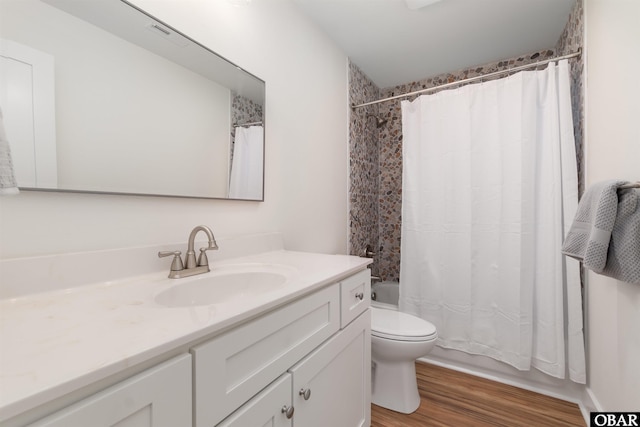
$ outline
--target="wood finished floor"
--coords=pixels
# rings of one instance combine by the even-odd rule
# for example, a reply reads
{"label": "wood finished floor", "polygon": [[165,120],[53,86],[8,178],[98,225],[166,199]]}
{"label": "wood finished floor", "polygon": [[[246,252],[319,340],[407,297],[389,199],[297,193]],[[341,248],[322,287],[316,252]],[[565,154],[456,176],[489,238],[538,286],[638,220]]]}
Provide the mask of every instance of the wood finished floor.
{"label": "wood finished floor", "polygon": [[401,414],[373,405],[371,427],[410,427],[503,426],[507,427],[526,426],[586,426],[578,405],[515,387],[433,365],[417,362],[416,367],[421,404],[417,411],[408,415]]}

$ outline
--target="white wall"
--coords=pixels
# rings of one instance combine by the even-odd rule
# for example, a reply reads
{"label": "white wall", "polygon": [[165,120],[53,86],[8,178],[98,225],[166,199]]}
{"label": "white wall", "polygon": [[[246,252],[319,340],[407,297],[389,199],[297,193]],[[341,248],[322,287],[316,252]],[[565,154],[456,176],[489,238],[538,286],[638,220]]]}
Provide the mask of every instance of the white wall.
{"label": "white wall", "polygon": [[[586,0],[587,93],[586,110],[586,161],[587,185],[606,179],[640,180],[640,128],[637,121],[640,116],[640,85],[637,74],[640,69],[639,41],[640,37],[640,2],[636,0]],[[590,392],[600,410],[613,411],[638,411],[640,404],[640,287],[589,272],[587,288],[588,375]]]}
{"label": "white wall", "polygon": [[347,253],[347,131],[348,127],[347,58],[326,36],[309,23],[288,0],[262,0],[238,7],[225,0],[197,0],[181,1],[135,0],[135,4],[266,81],[266,174],[265,203],[250,202],[29,192],[0,199],[0,257],[4,258],[186,241],[190,229],[197,224],[210,225],[218,237],[266,231],[282,231],[288,249],[334,253]]}

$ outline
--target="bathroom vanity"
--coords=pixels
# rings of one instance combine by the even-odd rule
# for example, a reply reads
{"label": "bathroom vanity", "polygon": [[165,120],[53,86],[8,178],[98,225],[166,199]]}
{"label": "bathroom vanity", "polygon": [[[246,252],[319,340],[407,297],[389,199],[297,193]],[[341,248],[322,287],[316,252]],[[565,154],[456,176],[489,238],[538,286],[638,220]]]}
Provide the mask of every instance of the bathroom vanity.
{"label": "bathroom vanity", "polygon": [[[168,279],[163,271],[64,290],[26,295],[2,300],[0,426],[208,426],[366,426],[370,425],[370,276],[367,259],[341,255],[324,255],[276,250],[211,263],[211,273],[188,279]],[[215,293],[216,301],[207,301],[201,285],[222,287],[231,282],[235,288]],[[260,289],[260,278],[280,274],[285,280],[265,282],[268,290]]]}

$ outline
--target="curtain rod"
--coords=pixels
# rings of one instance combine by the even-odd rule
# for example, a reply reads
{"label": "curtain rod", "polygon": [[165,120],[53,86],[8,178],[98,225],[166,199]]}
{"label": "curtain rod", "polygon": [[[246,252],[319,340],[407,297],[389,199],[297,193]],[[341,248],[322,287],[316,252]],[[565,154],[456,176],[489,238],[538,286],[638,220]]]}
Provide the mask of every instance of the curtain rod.
{"label": "curtain rod", "polygon": [[253,122],[241,124],[234,124],[233,127],[241,127],[257,125],[261,125],[263,124],[262,121],[255,121],[257,122]]}
{"label": "curtain rod", "polygon": [[581,55],[581,48],[578,51],[562,56],[539,61],[532,63],[504,70],[494,72],[448,83],[437,86],[390,97],[357,105],[352,104],[351,107],[352,110],[359,108],[384,102],[397,99],[409,97],[415,95],[434,91],[483,79],[499,75],[506,74],[543,65],[555,61],[577,57]]}

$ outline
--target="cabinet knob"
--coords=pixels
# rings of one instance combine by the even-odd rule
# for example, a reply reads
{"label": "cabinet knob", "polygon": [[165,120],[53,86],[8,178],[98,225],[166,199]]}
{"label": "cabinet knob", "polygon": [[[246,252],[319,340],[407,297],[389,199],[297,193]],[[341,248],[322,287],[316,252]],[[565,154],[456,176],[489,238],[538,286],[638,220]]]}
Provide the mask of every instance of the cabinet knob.
{"label": "cabinet knob", "polygon": [[308,389],[301,389],[298,394],[304,398],[304,400],[309,400],[309,399],[311,395],[311,390],[307,388]]}
{"label": "cabinet knob", "polygon": [[291,406],[284,405],[281,410],[282,413],[286,415],[287,419],[291,419],[293,416],[294,412],[294,408],[295,407]]}
{"label": "cabinet knob", "polygon": [[361,300],[363,300],[364,296],[364,293],[360,292],[360,293],[355,294],[356,299]]}

